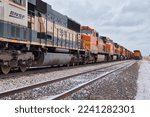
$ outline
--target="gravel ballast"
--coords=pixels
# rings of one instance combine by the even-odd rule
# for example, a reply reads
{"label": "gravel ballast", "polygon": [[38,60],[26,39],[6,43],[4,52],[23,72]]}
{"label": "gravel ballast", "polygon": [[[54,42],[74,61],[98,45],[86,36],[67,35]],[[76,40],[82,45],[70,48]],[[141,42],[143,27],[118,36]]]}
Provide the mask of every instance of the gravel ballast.
{"label": "gravel ballast", "polygon": [[122,70],[121,72],[117,72],[108,76],[105,78],[96,82],[91,85],[87,87],[86,87],[67,98],[65,99],[74,100],[134,100],[137,92],[137,82],[139,66],[139,63],[137,63],[127,69]]}
{"label": "gravel ballast", "polygon": [[[113,99],[134,99],[136,92],[137,87],[136,84],[138,69],[139,65],[137,64],[135,64],[129,68],[125,68],[119,72],[116,72],[86,87],[73,94],[67,98],[66,99],[80,100],[85,99],[83,100],[88,100]],[[32,90],[21,92],[23,93],[13,95],[12,97],[11,97],[2,98],[8,100],[14,99],[42,99],[43,96],[47,96],[49,94],[51,96],[62,93],[63,90],[68,90],[72,88],[80,83],[85,82],[84,80],[92,79],[96,77],[96,75],[101,74],[102,71],[102,73],[116,68],[117,66],[113,67],[104,69],[99,71],[95,74],[88,73],[84,76],[86,76],[86,79],[82,78],[82,76],[77,76],[79,77],[78,80],[73,79],[69,79],[65,81],[60,82],[45,86],[41,87]],[[58,78],[65,75],[74,74],[74,73],[86,71],[94,68],[94,69],[98,67],[99,68],[110,65],[103,64],[101,67],[97,65],[83,68],[72,69],[67,72],[64,72],[67,70],[58,71],[57,73],[53,72],[45,74],[41,74],[39,75],[44,75],[43,79],[48,79]],[[30,77],[31,79],[28,81],[37,81],[38,77],[39,74],[36,74],[37,78],[37,79],[33,80],[31,75]],[[33,82],[25,82],[28,83],[35,83]],[[55,76],[56,74],[56,77],[53,77],[53,75]],[[125,63],[127,64],[129,61]],[[15,80],[17,79],[13,79],[11,80]],[[42,80],[42,79],[40,80],[41,82]]]}
{"label": "gravel ballast", "polygon": [[[18,93],[14,95],[9,96],[4,98],[2,98],[6,100],[11,99],[15,100],[17,99],[22,100],[33,99],[31,100],[36,99],[49,99],[49,97],[53,97],[54,96],[62,93],[76,87],[76,86],[80,86],[79,85],[87,82],[94,79],[99,76],[99,75],[109,71],[113,71],[111,70],[116,69],[120,67],[121,66],[127,65],[130,63],[126,62],[128,63],[123,63],[118,65],[112,66],[108,68],[102,69],[102,72],[101,69],[95,70],[88,73],[77,76],[71,77],[68,79],[63,80],[58,82],[51,83],[44,86],[29,90]],[[48,96],[47,98],[44,96]]]}
{"label": "gravel ballast", "polygon": [[11,78],[5,79],[0,79],[0,93],[11,90],[21,88],[23,87],[32,85],[44,82],[49,81],[56,79],[57,79],[69,76],[71,75],[80,73],[92,70],[99,68],[101,68],[111,65],[123,62],[124,62],[126,61],[123,61],[119,62],[107,63],[90,66],[80,67],[79,68],[67,69],[56,71],[49,72],[39,73],[38,72],[34,74],[28,74],[28,73],[24,76],[19,76]]}

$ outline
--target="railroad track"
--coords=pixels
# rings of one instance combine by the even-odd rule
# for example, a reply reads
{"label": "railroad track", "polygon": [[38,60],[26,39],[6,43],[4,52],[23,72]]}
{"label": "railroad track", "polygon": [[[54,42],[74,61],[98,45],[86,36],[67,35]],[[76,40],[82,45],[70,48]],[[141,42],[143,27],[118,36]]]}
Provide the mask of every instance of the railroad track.
{"label": "railroad track", "polygon": [[[86,86],[112,73],[119,70],[131,65],[132,63],[133,65],[133,61],[131,64],[131,62],[127,63],[123,62],[124,63],[119,63],[115,64],[105,67],[99,69],[95,69],[91,71],[87,71],[83,73],[76,74],[61,78],[53,80],[48,81],[33,85],[27,86],[20,88],[7,91],[1,93],[0,95],[0,99],[15,99],[14,96],[14,95],[20,97],[19,99],[35,99],[33,98],[29,98],[25,96],[27,98],[21,97],[19,96],[22,95],[23,92],[25,94],[37,88],[43,87],[49,85],[53,85],[54,83],[65,82],[67,80],[75,79],[79,81],[80,82],[82,83],[80,84],[76,83],[78,84],[78,86],[74,86],[74,88],[69,88],[70,90],[67,89],[67,91],[62,91],[64,92],[59,91],[53,94],[52,98],[49,98],[54,100],[58,99],[62,99],[70,95],[76,91],[77,91]],[[80,78],[80,76],[87,74],[92,74],[96,73],[94,72],[101,73],[101,75],[96,77],[97,78],[86,80],[88,81],[81,82],[82,78]],[[108,70],[110,69],[115,69],[113,70]],[[60,92],[61,92],[60,94],[56,94]],[[125,64],[123,67],[122,64]],[[79,77],[79,78],[78,79],[75,77]],[[118,66],[122,65],[121,66],[121,67]],[[61,85],[64,86],[64,84]],[[57,90],[57,85],[56,88]],[[61,87],[60,85],[59,87]]]}
{"label": "railroad track", "polygon": [[125,65],[116,69],[110,71],[102,74],[95,78],[87,82],[81,84],[73,88],[62,93],[58,95],[52,96],[46,99],[53,100],[59,100],[64,99],[70,96],[83,88],[90,85],[91,84],[99,80],[104,78],[109,75],[115,72],[119,71],[128,66],[128,67],[134,65],[132,64],[128,64],[130,65]]}

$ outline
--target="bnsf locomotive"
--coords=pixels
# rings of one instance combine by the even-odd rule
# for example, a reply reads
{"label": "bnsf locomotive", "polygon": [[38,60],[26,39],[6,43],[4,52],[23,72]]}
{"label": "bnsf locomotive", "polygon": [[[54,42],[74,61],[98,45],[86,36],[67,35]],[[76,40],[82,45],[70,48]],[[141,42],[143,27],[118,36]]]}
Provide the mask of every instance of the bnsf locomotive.
{"label": "bnsf locomotive", "polygon": [[108,61],[117,60],[130,59],[133,55],[133,53],[122,46],[118,44],[113,42],[110,38],[102,36],[95,30],[87,26],[82,26],[78,23],[67,16],[63,15],[52,9],[50,5],[40,0],[0,0],[0,67],[1,71],[5,74],[9,73],[11,69],[18,68],[24,73],[29,67],[34,66],[41,66],[64,65],[73,65],[82,63],[83,64],[92,62],[96,62],[102,59]]}
{"label": "bnsf locomotive", "polygon": [[140,50],[135,50],[134,53],[134,59],[137,60],[142,60],[142,58],[143,58],[141,53]]}

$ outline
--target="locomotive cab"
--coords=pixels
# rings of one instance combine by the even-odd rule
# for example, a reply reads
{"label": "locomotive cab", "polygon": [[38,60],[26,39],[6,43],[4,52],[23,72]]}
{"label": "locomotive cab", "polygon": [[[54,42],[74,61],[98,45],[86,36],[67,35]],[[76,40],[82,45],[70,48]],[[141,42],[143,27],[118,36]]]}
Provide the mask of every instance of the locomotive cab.
{"label": "locomotive cab", "polygon": [[142,55],[140,51],[141,50],[135,50],[134,53],[134,59],[137,60],[141,60],[142,59]]}
{"label": "locomotive cab", "polygon": [[9,22],[14,24],[18,24],[23,26],[27,26],[27,0],[0,0],[0,20],[2,20],[6,22]]}
{"label": "locomotive cab", "polygon": [[87,49],[85,50],[92,52],[90,53],[97,54],[98,52],[98,36],[99,36],[97,32],[93,29],[87,26],[82,26],[81,29],[81,36],[83,44],[84,45],[82,45],[84,49]]}
{"label": "locomotive cab", "polygon": [[87,26],[81,26],[81,34],[82,44],[82,48],[86,51],[87,55],[88,56],[86,56],[84,61],[92,61],[96,62],[98,57],[97,58],[98,50],[98,40],[99,34],[93,29]]}
{"label": "locomotive cab", "polygon": [[112,55],[114,54],[114,45],[112,40],[108,38],[106,44],[106,51]]}
{"label": "locomotive cab", "polygon": [[3,73],[6,74],[13,68],[19,67],[21,71],[25,71],[27,66],[29,65],[29,66],[31,65],[30,62],[35,59],[34,58],[33,54],[30,52],[29,53],[25,44],[26,43],[28,43],[29,37],[27,25],[27,1],[29,0],[0,0],[0,55],[1,53],[0,60],[0,68]]}

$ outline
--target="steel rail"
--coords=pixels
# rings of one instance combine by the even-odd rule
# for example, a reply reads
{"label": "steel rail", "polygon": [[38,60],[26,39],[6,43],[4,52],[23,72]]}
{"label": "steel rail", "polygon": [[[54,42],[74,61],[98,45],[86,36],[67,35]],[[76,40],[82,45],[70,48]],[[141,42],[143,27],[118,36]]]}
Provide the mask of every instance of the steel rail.
{"label": "steel rail", "polygon": [[129,67],[135,64],[136,62],[131,64],[125,65],[124,66],[111,71],[106,73],[102,74],[94,79],[91,80],[85,83],[83,83],[78,86],[71,89],[60,94],[55,96],[50,96],[52,97],[48,99],[51,100],[60,100],[65,98],[80,90],[85,87],[88,86],[93,83],[99,80],[104,78],[109,75],[115,72],[122,70],[124,68]]}

